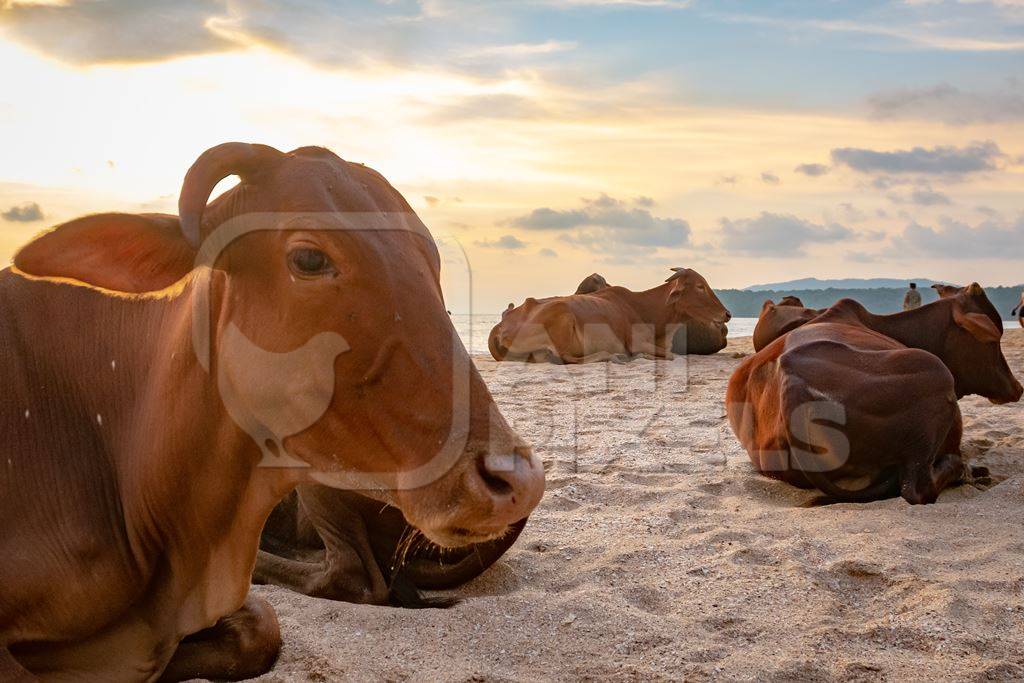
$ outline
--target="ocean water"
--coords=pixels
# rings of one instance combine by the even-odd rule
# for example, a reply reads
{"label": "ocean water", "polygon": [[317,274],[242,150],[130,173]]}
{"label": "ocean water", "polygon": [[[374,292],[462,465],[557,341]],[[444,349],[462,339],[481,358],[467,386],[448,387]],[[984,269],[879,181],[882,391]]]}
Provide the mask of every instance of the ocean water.
{"label": "ocean water", "polygon": [[[500,314],[452,314],[452,320],[461,339],[471,354],[488,354],[487,342],[489,333],[493,327],[500,319]],[[728,325],[730,338],[751,336],[757,321],[757,318],[733,318]]]}

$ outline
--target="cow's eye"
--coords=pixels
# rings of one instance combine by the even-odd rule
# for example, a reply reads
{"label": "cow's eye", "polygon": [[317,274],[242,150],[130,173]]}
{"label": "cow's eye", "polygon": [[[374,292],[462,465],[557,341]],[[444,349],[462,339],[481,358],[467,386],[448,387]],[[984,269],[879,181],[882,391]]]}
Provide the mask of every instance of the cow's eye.
{"label": "cow's eye", "polygon": [[289,252],[289,264],[294,273],[304,276],[309,276],[333,274],[335,270],[333,264],[328,256],[320,250],[312,248],[300,248]]}

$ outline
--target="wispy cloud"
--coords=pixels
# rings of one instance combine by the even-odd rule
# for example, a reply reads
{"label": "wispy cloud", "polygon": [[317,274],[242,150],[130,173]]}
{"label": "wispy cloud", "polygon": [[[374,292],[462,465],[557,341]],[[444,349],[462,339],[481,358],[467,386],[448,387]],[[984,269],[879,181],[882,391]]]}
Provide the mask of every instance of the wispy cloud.
{"label": "wispy cloud", "polygon": [[893,241],[894,247],[902,254],[949,258],[966,259],[975,258],[1020,260],[1020,244],[1024,241],[1024,215],[1013,222],[987,220],[973,226],[950,218],[942,218],[936,227],[923,225],[915,222],[909,224]]}
{"label": "wispy cloud", "polygon": [[838,223],[817,224],[790,214],[762,213],[756,217],[732,220],[724,217],[721,221],[722,240],[720,248],[726,252],[747,255],[768,255],[782,257],[798,257],[804,255],[804,246],[817,243],[833,243],[853,237],[854,231]]}
{"label": "wispy cloud", "polygon": [[680,218],[655,217],[646,206],[651,200],[643,196],[631,203],[603,194],[595,199],[585,199],[581,208],[558,210],[545,207],[535,209],[528,214],[512,219],[508,224],[521,229],[564,233],[559,238],[566,242],[593,251],[613,251],[617,249],[664,247],[678,248],[689,244],[691,229],[688,222]]}
{"label": "wispy cloud", "polygon": [[929,87],[901,89],[877,93],[868,98],[868,104],[872,118],[884,120],[895,119],[916,119],[933,120],[956,125],[1020,121],[1024,119],[1024,87],[1019,81],[1011,80],[1000,90],[987,92],[969,92],[948,84],[941,84]]}
{"label": "wispy cloud", "polygon": [[23,204],[11,207],[0,213],[0,218],[12,222],[31,222],[41,220],[45,217],[38,203],[34,202],[28,202]]}
{"label": "wispy cloud", "polygon": [[121,0],[106,2],[26,3],[16,2],[0,3],[0,28],[7,37],[43,50],[50,55],[67,62],[82,64],[156,61],[188,54],[216,52],[237,48],[236,44],[210,30],[206,25],[209,18],[225,14],[225,3],[221,0],[156,0],[144,3]]}
{"label": "wispy cloud", "polygon": [[802,174],[811,177],[818,177],[827,174],[831,168],[827,165],[816,163],[804,163],[795,167],[794,172]]}
{"label": "wispy cloud", "polygon": [[724,21],[765,25],[791,31],[861,34],[892,39],[907,46],[925,49],[961,52],[995,52],[1024,51],[1024,40],[1013,38],[999,39],[982,36],[957,35],[940,33],[928,29],[931,23],[920,24],[895,22],[891,24],[876,23],[847,19],[803,19],[791,17],[784,18],[749,14],[720,14],[715,16]]}
{"label": "wispy cloud", "polygon": [[993,141],[975,142],[965,147],[939,146],[931,148],[917,147],[907,150],[881,151],[851,147],[832,149],[831,156],[834,164],[846,166],[856,171],[864,173],[959,175],[978,172],[995,170],[999,161],[1006,156]]}
{"label": "wispy cloud", "polygon": [[463,54],[469,57],[478,57],[482,56],[493,57],[500,57],[542,55],[570,51],[577,47],[577,42],[550,40],[539,43],[521,43],[505,45],[495,45],[479,47],[468,50]]}
{"label": "wispy cloud", "polygon": [[493,240],[480,240],[473,242],[477,246],[487,248],[507,250],[518,250],[526,247],[528,244],[513,235],[507,234]]}

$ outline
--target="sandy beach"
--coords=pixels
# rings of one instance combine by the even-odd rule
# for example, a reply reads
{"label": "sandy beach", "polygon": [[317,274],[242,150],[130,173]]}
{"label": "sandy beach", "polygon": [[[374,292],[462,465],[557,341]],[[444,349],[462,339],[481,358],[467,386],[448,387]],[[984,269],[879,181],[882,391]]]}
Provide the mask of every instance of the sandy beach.
{"label": "sandy beach", "polygon": [[[253,588],[277,607],[284,643],[279,662],[263,681],[391,680],[444,681],[576,680],[1004,680],[1024,678],[1024,410],[1018,405],[998,407],[974,396],[963,401],[966,455],[992,470],[994,484],[985,491],[969,485],[944,492],[937,505],[910,507],[902,499],[806,509],[797,506],[813,495],[758,476],[727,426],[722,403],[727,382],[740,354],[751,353],[750,338],[738,338],[716,356],[569,367],[496,363],[483,355],[475,359],[504,412],[547,463],[547,493],[515,548],[493,569],[460,591],[465,600],[452,609],[416,611],[350,605],[303,597],[272,586]],[[1012,328],[1003,342],[1014,373],[1024,377],[1024,332]]]}

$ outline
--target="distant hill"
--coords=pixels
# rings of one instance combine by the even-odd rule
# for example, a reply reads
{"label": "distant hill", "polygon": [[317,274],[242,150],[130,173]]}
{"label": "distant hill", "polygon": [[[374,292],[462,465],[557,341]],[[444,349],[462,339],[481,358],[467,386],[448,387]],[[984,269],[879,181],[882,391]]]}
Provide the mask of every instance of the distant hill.
{"label": "distant hill", "polygon": [[804,278],[783,282],[753,285],[746,287],[744,291],[772,291],[840,289],[845,290],[907,288],[910,282],[916,282],[920,288],[929,288],[934,284],[943,282],[926,278],[910,279],[884,278],[862,279],[857,278],[833,279]]}
{"label": "distant hill", "polygon": [[[865,289],[861,288],[795,289],[763,290],[715,290],[722,302],[735,317],[757,317],[760,313],[763,303],[767,299],[778,301],[786,295],[798,296],[806,306],[814,308],[826,308],[842,298],[850,298],[858,301],[871,311],[880,315],[902,311],[902,303],[906,288],[905,284],[898,287]],[[1012,287],[987,287],[985,292],[1005,321],[1011,319],[1010,312],[1018,303],[1024,284]],[[935,301],[938,297],[935,291],[924,284],[927,280],[919,280],[923,303]]]}

